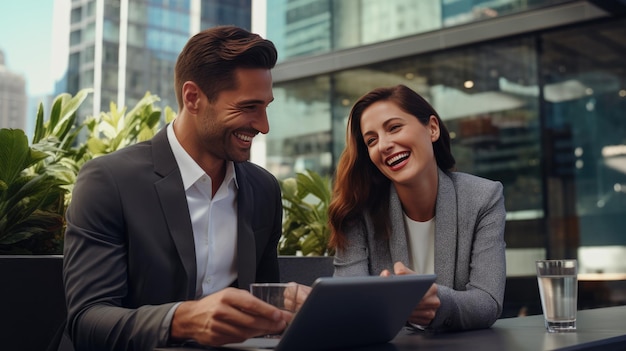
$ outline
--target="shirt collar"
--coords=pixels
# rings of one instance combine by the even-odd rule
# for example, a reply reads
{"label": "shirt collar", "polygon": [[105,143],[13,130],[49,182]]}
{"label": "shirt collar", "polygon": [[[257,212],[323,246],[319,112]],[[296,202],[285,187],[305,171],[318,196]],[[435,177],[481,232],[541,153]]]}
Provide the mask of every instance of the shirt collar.
{"label": "shirt collar", "polygon": [[[206,174],[204,171],[186,151],[179,142],[175,134],[173,127],[173,122],[167,125],[166,130],[169,143],[180,170],[184,188],[186,192],[197,181]],[[224,180],[224,183],[229,185],[232,181],[237,189],[238,187],[237,179],[234,169],[234,163],[231,161],[226,161],[226,172]]]}

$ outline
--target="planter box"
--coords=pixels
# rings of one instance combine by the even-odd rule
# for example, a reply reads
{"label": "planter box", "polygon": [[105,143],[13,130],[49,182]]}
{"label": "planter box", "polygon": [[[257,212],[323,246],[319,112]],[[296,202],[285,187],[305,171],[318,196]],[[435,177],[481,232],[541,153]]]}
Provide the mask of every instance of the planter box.
{"label": "planter box", "polygon": [[0,276],[2,280],[2,286],[0,290],[0,329],[3,336],[1,349],[6,350],[44,350],[48,347],[56,332],[63,323],[66,317],[66,309],[62,276],[62,265],[63,255],[0,255]]}
{"label": "planter box", "polygon": [[310,286],[319,277],[329,277],[333,275],[334,269],[333,262],[334,256],[279,256],[278,258],[281,282],[287,282],[294,281],[301,284]]}

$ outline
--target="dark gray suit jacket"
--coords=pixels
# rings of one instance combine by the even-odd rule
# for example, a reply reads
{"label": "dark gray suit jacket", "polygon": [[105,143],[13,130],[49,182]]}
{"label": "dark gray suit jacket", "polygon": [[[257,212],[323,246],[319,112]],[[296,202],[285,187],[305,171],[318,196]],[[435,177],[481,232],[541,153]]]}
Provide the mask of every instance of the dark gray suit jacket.
{"label": "dark gray suit jacket", "polygon": [[[434,329],[459,330],[489,327],[501,316],[506,279],[505,245],[504,234],[506,216],[502,183],[459,172],[445,173],[439,169],[439,183],[436,207],[435,230],[435,269],[441,306],[430,326]],[[393,272],[393,264],[399,260],[409,267],[408,245],[402,207],[395,189],[391,184],[390,201],[391,232],[388,241],[375,235],[371,218],[367,215],[347,232],[348,248],[335,254],[335,276],[368,275],[378,275],[385,268]]]}
{"label": "dark gray suit jacket", "polygon": [[[195,299],[196,269],[195,248],[191,222],[181,175],[167,139],[165,127],[152,140],[134,145],[114,153],[94,159],[83,166],[78,177],[67,214],[67,226],[64,251],[64,276],[68,313],[67,329],[77,350],[151,350],[156,346],[162,346],[167,337],[167,331],[162,328],[162,321],[175,302]],[[221,233],[237,235],[237,258],[238,278],[234,285],[246,290],[253,281],[278,281],[277,243],[281,234],[282,212],[280,189],[277,180],[267,171],[249,162],[234,164],[239,189],[237,193],[238,233]]]}

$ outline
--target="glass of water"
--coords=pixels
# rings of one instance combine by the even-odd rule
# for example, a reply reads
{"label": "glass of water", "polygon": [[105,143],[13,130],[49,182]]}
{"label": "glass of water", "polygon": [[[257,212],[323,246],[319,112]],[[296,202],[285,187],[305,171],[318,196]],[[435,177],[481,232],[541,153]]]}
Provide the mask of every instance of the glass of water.
{"label": "glass of water", "polygon": [[570,332],[576,331],[577,295],[578,295],[577,280],[578,267],[576,259],[561,259],[559,260],[542,260],[536,261],[536,266],[539,290],[544,318],[547,331],[551,333]]}

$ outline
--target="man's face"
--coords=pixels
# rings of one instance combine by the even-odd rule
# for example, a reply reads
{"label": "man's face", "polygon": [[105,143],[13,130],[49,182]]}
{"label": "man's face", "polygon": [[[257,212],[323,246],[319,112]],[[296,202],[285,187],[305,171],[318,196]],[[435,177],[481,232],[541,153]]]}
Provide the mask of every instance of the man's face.
{"label": "man's face", "polygon": [[240,68],[235,70],[234,76],[238,83],[236,89],[232,90],[222,91],[214,102],[209,103],[201,117],[199,134],[203,149],[218,159],[242,162],[250,159],[250,151],[253,138],[259,133],[265,134],[269,132],[269,124],[266,112],[267,107],[273,100],[271,71],[267,69],[248,69]]}

